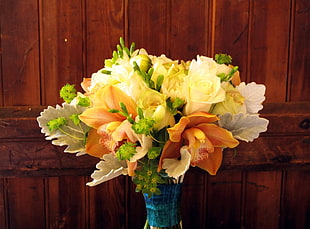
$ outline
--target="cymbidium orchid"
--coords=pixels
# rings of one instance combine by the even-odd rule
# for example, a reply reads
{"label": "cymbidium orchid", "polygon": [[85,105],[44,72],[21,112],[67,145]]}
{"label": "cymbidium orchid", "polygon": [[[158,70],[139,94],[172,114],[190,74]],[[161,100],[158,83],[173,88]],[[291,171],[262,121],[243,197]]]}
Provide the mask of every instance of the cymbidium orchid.
{"label": "cymbidium orchid", "polygon": [[176,159],[180,157],[180,149],[186,147],[191,156],[190,163],[193,166],[197,166],[207,171],[211,174],[215,175],[222,161],[222,149],[226,147],[235,148],[239,143],[232,135],[229,131],[217,126],[214,122],[218,120],[217,116],[204,112],[199,112],[188,116],[183,116],[177,124],[170,128],[168,128],[169,138],[164,148],[160,159],[159,170],[162,170],[162,164],[166,158],[171,158]]}
{"label": "cymbidium orchid", "polygon": [[[96,92],[94,96],[92,101],[93,107],[86,110],[79,116],[80,120],[89,126],[97,130],[97,134],[101,136],[100,141],[105,148],[106,149],[105,153],[113,152],[118,145],[118,142],[120,142],[124,139],[128,139],[132,141],[136,140],[133,136],[131,129],[126,132],[128,129],[124,123],[127,124],[127,117],[119,113],[112,113],[111,110],[122,110],[121,106],[121,102],[125,105],[128,112],[134,120],[137,115],[135,102],[123,92],[117,88],[109,85]],[[93,138],[98,138],[95,133],[91,132],[90,131],[91,135],[87,138],[86,144],[87,148],[91,149],[95,147],[94,145],[99,143],[94,142]],[[119,134],[120,132],[124,135]]]}

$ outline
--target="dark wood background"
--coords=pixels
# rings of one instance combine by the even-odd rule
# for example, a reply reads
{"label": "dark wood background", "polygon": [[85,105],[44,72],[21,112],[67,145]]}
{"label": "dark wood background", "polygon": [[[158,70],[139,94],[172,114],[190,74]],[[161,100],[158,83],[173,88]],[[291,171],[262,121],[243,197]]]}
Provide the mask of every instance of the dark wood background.
{"label": "dark wood background", "polygon": [[129,178],[123,176],[95,187],[85,186],[97,160],[87,156],[78,157],[63,153],[63,147],[56,147],[45,141],[36,122],[36,118],[44,107],[61,103],[58,94],[59,89],[67,82],[79,85],[82,79],[101,68],[105,58],[110,58],[121,35],[128,43],[135,42],[138,48],[145,47],[151,54],[158,55],[164,53],[172,58],[190,60],[198,54],[212,56],[216,53],[228,53],[232,55],[234,64],[239,65],[243,81],[262,83],[267,86],[265,107],[262,115],[270,120],[269,130],[251,144],[240,144],[236,155],[233,151],[225,151],[224,163],[217,176],[210,176],[198,169],[193,169],[186,175],[183,191],[182,206],[184,229],[222,228],[263,229],[293,229],[310,228],[310,68],[310,0],[109,0],[0,0],[0,182],[0,228],[7,229],[52,229],[67,228],[142,229],[145,218],[144,202],[140,193],[136,193]]}

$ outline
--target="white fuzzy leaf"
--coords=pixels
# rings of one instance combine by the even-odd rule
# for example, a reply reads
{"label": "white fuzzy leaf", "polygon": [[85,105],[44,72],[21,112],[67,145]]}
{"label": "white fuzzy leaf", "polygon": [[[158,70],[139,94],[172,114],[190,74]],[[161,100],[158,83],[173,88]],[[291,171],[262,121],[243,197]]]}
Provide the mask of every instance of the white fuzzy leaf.
{"label": "white fuzzy leaf", "polygon": [[[67,145],[65,152],[75,153],[76,152],[82,152],[85,150],[84,143],[84,139],[85,133],[90,129],[87,125],[80,121],[80,125],[76,125],[71,121],[69,117],[73,114],[81,114],[86,108],[81,106],[64,103],[63,102],[62,106],[56,105],[56,107],[48,106],[44,111],[40,113],[40,115],[37,119],[38,123],[41,128],[41,132],[45,134],[47,140],[52,140],[52,144],[60,146]],[[50,131],[47,125],[48,122],[59,117],[64,117],[68,120],[67,125],[62,126],[61,128],[64,132],[58,130]]]}
{"label": "white fuzzy leaf", "polygon": [[261,118],[257,115],[256,114],[250,115],[246,115],[248,114],[241,113],[234,115],[233,116],[230,112],[220,116],[219,125],[219,126],[224,128],[232,132],[233,136],[237,139],[242,140],[248,142],[250,142],[257,138],[261,132],[266,132],[269,121],[267,119]]}
{"label": "white fuzzy leaf", "polygon": [[121,161],[117,158],[115,157],[114,153],[109,153],[111,154],[106,154],[103,156],[103,160],[97,163],[96,168],[98,169],[93,172],[91,176],[93,180],[92,182],[88,182],[87,185],[92,186],[94,186],[114,178],[120,175],[126,175],[127,173],[127,165],[125,161]]}

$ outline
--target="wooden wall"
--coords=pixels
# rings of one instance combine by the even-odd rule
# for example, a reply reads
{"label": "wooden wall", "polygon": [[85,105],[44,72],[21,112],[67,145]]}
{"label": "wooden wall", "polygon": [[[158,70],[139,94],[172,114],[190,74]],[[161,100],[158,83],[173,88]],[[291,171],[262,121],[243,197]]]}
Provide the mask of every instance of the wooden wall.
{"label": "wooden wall", "polygon": [[43,228],[49,229],[68,228],[82,229],[86,228],[123,229],[142,229],[145,218],[144,204],[141,194],[134,192],[134,187],[128,177],[121,177],[92,188],[84,186],[97,161],[87,156],[78,157],[62,152],[63,148],[54,146],[44,140],[35,119],[44,107],[61,103],[58,94],[59,89],[68,82],[78,85],[82,79],[101,68],[105,58],[110,58],[121,35],[128,43],[135,42],[138,48],[144,47],[152,54],[159,55],[164,53],[172,58],[190,60],[198,54],[212,56],[216,53],[228,53],[232,55],[235,64],[240,66],[243,81],[264,83],[267,87],[265,108],[262,115],[270,120],[269,130],[251,144],[240,144],[236,155],[233,151],[226,151],[222,168],[217,176],[210,176],[198,169],[192,169],[186,176],[183,191],[182,205],[184,228],[189,229],[221,228],[272,229],[310,228],[310,120],[310,1],[304,0],[109,0],[0,0],[0,196],[0,228],[6,229]]}

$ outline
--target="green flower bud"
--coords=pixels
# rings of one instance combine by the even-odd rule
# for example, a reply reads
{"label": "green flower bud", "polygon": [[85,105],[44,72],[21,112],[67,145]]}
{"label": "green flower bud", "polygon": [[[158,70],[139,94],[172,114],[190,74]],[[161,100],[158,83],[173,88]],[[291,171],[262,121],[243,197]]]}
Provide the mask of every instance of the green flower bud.
{"label": "green flower bud", "polygon": [[147,72],[151,66],[151,59],[146,55],[140,54],[142,55],[138,55],[131,58],[130,61],[131,63],[136,62],[139,67],[141,71]]}

